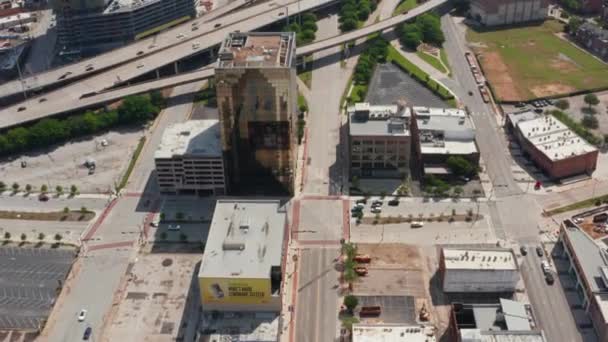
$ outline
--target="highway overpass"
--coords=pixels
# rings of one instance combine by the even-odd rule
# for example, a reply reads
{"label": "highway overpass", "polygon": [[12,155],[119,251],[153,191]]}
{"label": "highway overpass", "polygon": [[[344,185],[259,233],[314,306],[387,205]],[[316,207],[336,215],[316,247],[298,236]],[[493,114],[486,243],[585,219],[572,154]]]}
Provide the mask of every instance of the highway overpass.
{"label": "highway overpass", "polygon": [[[174,27],[158,34],[132,43],[126,46],[74,63],[60,67],[19,80],[7,82],[0,86],[0,99],[12,96],[20,96],[25,91],[34,90],[65,85],[86,77],[94,77],[107,71],[114,72],[122,80],[128,80],[182,59],[219,44],[227,33],[238,30],[245,32],[252,31],[292,15],[330,4],[337,0],[273,0],[251,5],[251,0],[235,0],[225,6],[196,19]],[[106,88],[112,86],[116,77],[110,82],[99,80],[95,83]],[[233,12],[238,8],[247,4],[242,10]],[[194,51],[193,44],[200,44]]]}
{"label": "highway overpass", "polygon": [[[165,88],[173,85],[187,83],[207,78],[213,76],[213,70],[208,68],[195,72],[182,74],[158,80],[121,88],[117,90],[104,90],[110,88],[96,82],[98,77],[91,77],[49,93],[23,102],[4,109],[0,114],[0,129],[5,129],[14,126],[71,111],[98,106],[115,100],[125,96],[146,92],[151,90]],[[430,0],[406,14],[393,17],[351,32],[333,37],[297,48],[296,53],[300,56],[355,40],[376,32],[384,31],[399,23],[406,21],[447,2],[449,0]],[[109,75],[109,82],[117,81]],[[90,96],[81,96],[84,94],[95,94]]]}

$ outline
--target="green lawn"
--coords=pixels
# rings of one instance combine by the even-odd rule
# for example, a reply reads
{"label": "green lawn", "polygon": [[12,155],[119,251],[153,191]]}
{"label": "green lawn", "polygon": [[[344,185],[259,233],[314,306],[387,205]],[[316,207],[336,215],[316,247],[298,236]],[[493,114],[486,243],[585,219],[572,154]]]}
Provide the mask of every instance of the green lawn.
{"label": "green lawn", "polygon": [[435,57],[424,52],[420,51],[416,51],[416,54],[422,59],[433,67],[439,71],[443,73],[447,73],[447,71],[443,66],[439,60]]}
{"label": "green lawn", "polygon": [[[552,20],[547,20],[543,25],[531,26],[483,32],[477,32],[470,29],[467,33],[467,41],[486,45],[478,51],[482,53],[482,65],[484,61],[484,57],[493,52],[497,53],[507,69],[496,69],[496,60],[488,61],[484,68],[486,75],[499,99],[506,100],[523,100],[543,96],[562,94],[580,90],[594,89],[608,87],[608,67],[588,53],[578,48],[571,43],[556,36],[555,33],[563,31],[563,24]],[[505,72],[511,77],[512,81],[505,81]]]}
{"label": "green lawn", "polygon": [[440,57],[443,63],[448,69],[448,76],[451,76],[452,73],[450,64],[449,63],[447,56],[447,53],[446,53],[444,48],[441,48],[440,51]]}
{"label": "green lawn", "polygon": [[393,12],[393,16],[401,14],[414,8],[418,5],[418,4],[417,0],[403,0],[397,7]]}
{"label": "green lawn", "polygon": [[389,49],[387,61],[395,63],[426,87],[438,95],[450,105],[455,106],[455,101],[451,93],[445,88],[431,79],[429,77],[424,71],[401,55],[394,47],[389,45]]}

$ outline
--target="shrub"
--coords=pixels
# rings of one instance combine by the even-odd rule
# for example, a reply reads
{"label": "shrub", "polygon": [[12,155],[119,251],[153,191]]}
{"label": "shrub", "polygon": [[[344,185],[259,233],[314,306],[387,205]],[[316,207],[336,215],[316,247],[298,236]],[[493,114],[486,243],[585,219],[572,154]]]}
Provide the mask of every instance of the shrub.
{"label": "shrub", "polygon": [[348,311],[352,313],[357,306],[359,302],[357,297],[352,295],[346,295],[344,299],[344,304],[348,310]]}
{"label": "shrub", "polygon": [[570,106],[569,101],[565,99],[560,99],[555,102],[555,106],[560,109],[563,110],[565,110],[569,108]]}
{"label": "shrub", "polygon": [[44,240],[45,238],[45,234],[41,232],[38,234],[38,239],[40,240]]}
{"label": "shrub", "polygon": [[4,235],[4,239],[6,240],[10,240],[11,238],[11,233],[9,232],[5,232]]}
{"label": "shrub", "polygon": [[27,239],[27,235],[24,233],[23,232],[20,236],[20,238],[22,241],[26,241]]}

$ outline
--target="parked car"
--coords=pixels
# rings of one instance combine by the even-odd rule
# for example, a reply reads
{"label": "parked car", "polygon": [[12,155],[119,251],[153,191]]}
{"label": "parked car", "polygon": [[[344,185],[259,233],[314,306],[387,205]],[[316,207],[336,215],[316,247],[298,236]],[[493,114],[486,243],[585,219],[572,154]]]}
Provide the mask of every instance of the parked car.
{"label": "parked car", "polygon": [[545,279],[547,283],[547,284],[552,285],[554,282],[554,278],[553,274],[549,273],[546,273],[545,275]]}
{"label": "parked car", "polygon": [[357,203],[352,207],[354,208],[358,208],[362,209],[366,206],[365,205],[361,203]]}
{"label": "parked car", "polygon": [[381,213],[382,209],[379,207],[372,207],[371,210],[372,213]]}
{"label": "parked car", "polygon": [[515,107],[520,108],[525,107],[526,104],[522,102],[517,102],[519,103],[515,104]]}
{"label": "parked car", "polygon": [[218,28],[223,24],[220,23],[218,23],[214,25],[214,28]]}
{"label": "parked car", "polygon": [[543,109],[541,108],[536,108],[535,107],[534,112],[538,114],[542,114],[543,113]]}
{"label": "parked car", "polygon": [[388,205],[391,206],[398,206],[399,204],[399,200],[397,199],[393,199],[389,201],[388,200]]}
{"label": "parked car", "polygon": [[520,249],[521,255],[523,256],[527,255],[527,250],[525,246],[521,246]]}
{"label": "parked car", "polygon": [[383,203],[383,201],[381,200],[377,199],[372,201],[372,205],[380,205],[380,207]]}
{"label": "parked car", "polygon": [[90,337],[92,333],[92,329],[91,327],[87,327],[84,332],[83,336],[83,340],[88,340]]}
{"label": "parked car", "polygon": [[544,255],[543,250],[540,246],[538,247],[536,247],[536,252],[539,257],[542,257]]}
{"label": "parked car", "polygon": [[26,168],[27,166],[27,161],[23,160],[22,162],[21,160],[21,166],[22,168]]}
{"label": "parked car", "polygon": [[179,231],[181,227],[180,225],[169,225],[168,228],[169,231]]}
{"label": "parked car", "polygon": [[420,228],[424,226],[424,222],[420,221],[412,221],[411,224],[411,228]]}
{"label": "parked car", "polygon": [[136,55],[139,56],[143,54],[145,52],[141,51],[138,51]]}
{"label": "parked car", "polygon": [[354,203],[359,204],[367,204],[367,199],[364,198],[362,199],[355,200],[357,201]]}
{"label": "parked car", "polygon": [[543,271],[545,274],[550,272],[550,267],[548,261],[544,260],[541,263],[541,267]]}
{"label": "parked car", "polygon": [[86,309],[81,309],[81,310],[78,315],[78,321],[82,322],[83,321],[84,321],[86,317],[87,311]]}
{"label": "parked car", "polygon": [[363,208],[362,207],[358,207],[356,206],[351,209],[351,213],[354,213],[361,212]]}
{"label": "parked car", "polygon": [[39,197],[39,201],[45,202],[49,200],[49,196],[45,194],[40,194]]}

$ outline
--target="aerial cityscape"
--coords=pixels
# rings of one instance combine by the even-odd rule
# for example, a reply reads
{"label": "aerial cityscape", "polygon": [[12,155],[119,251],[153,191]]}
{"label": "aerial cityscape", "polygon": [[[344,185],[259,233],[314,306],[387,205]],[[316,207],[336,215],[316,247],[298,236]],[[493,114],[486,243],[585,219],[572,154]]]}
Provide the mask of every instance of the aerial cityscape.
{"label": "aerial cityscape", "polygon": [[144,341],[229,342],[608,342],[608,0],[0,0],[0,342]]}

